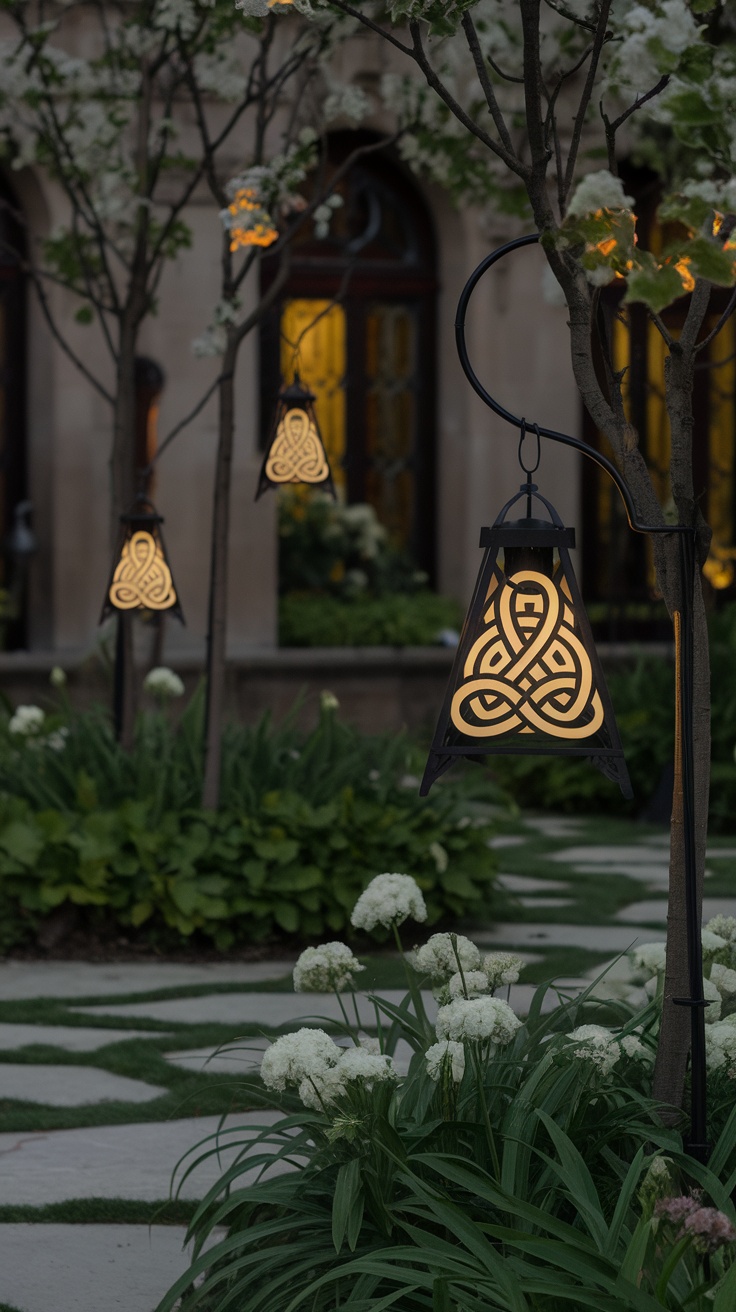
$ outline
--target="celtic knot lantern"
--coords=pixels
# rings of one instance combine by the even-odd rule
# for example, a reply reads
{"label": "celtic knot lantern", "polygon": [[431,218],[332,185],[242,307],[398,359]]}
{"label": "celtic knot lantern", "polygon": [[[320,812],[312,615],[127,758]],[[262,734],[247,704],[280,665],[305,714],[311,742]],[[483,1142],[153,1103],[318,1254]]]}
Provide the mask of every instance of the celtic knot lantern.
{"label": "celtic knot lantern", "polygon": [[[611,703],[569,557],[569,549],[575,545],[574,530],[565,527],[554,509],[530,481],[503,508],[492,527],[481,530],[480,545],[486,550],[458,648],[421,787],[423,796],[458,755],[475,761],[490,753],[586,756],[630,798],[632,791]],[[527,497],[527,518],[508,521],[505,516],[522,497]],[[550,515],[549,521],[531,517],[532,499],[542,504]]]}
{"label": "celtic knot lantern", "polygon": [[297,373],[294,382],[280,391],[275,416],[272,436],[262,466],[256,500],[270,487],[299,483],[323,487],[335,496],[331,471],[314,410],[315,395],[302,386]]}
{"label": "celtic knot lantern", "polygon": [[121,516],[121,535],[104,599],[100,623],[112,613],[149,612],[159,613],[170,612],[183,622],[183,614],[167,557],[161,530],[163,519],[146,498],[139,498],[130,512]]}

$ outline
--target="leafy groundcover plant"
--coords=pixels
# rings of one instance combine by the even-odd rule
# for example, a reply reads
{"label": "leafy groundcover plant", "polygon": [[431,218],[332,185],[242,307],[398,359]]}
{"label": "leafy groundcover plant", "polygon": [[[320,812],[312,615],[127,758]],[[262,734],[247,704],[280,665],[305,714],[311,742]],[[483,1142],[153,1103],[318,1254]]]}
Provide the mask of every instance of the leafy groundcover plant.
{"label": "leafy groundcover plant", "polygon": [[[287,934],[304,939],[346,929],[355,898],[386,861],[411,870],[427,897],[430,923],[488,909],[497,865],[487,843],[494,827],[487,817],[469,817],[462,785],[448,784],[430,801],[418,797],[418,779],[409,772],[415,756],[406,738],[365,735],[339,721],[336,698],[324,693],[315,729],[301,732],[292,719],[275,728],[266,716],[255,727],[229,726],[224,744],[222,804],[218,812],[201,810],[201,697],[196,697],[175,726],[162,707],[139,716],[133,753],[123,752],[101,710],[73,714],[66,705],[50,714],[37,707],[18,708],[0,731],[0,950],[32,938],[47,916],[70,903],[85,925],[101,933],[133,933],[161,946],[176,946],[196,935],[221,949]],[[172,695],[173,681],[159,678],[153,691],[159,700]]]}
{"label": "leafy groundcover plant", "polygon": [[[400,1006],[375,997],[373,1034],[362,1030],[354,984],[361,967],[343,943],[329,943],[302,955],[295,969],[296,991],[335,989],[344,1013],[342,1034],[309,1027],[276,1039],[263,1056],[264,1103],[283,1111],[283,1118],[261,1128],[226,1129],[199,1145],[178,1167],[178,1183],[226,1143],[240,1152],[196,1212],[189,1234],[196,1240],[193,1264],[162,1301],[157,1311],[333,1312],[566,1312],[575,1307],[607,1312],[732,1312],[736,1305],[735,1216],[731,1197],[736,1181],[736,1110],[732,1110],[736,1055],[724,1033],[710,1047],[717,1124],[708,1168],[684,1154],[679,1130],[663,1126],[648,1091],[656,1037],[658,960],[649,952],[636,964],[655,989],[645,1006],[598,1000],[593,987],[574,1000],[539,989],[523,1022],[500,994],[519,977],[522,961],[506,953],[483,956],[474,943],[459,935],[439,932],[407,959],[408,994]],[[402,921],[425,919],[420,889],[408,876],[380,875],[358,899],[351,921],[363,930],[397,930]],[[718,996],[719,1025],[734,1034],[730,975],[736,954],[736,923],[723,919],[706,937],[708,965]],[[438,1006],[435,1024],[429,1024],[421,981],[432,983]]]}

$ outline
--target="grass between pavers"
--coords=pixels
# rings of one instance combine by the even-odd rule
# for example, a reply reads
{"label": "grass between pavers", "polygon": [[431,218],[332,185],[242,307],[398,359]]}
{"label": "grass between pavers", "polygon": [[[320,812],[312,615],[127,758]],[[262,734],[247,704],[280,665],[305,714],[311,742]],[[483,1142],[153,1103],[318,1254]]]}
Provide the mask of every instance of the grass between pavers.
{"label": "grass between pavers", "polygon": [[155,1202],[90,1197],[39,1206],[23,1205],[0,1205],[0,1225],[24,1223],[43,1224],[98,1224],[187,1226],[194,1215],[199,1204],[196,1200],[169,1199]]}

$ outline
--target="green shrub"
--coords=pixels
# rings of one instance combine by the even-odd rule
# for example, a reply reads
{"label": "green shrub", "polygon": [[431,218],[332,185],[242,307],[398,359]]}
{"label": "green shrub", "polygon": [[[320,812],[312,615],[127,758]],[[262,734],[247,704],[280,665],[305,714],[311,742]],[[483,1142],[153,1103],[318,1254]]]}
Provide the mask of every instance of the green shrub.
{"label": "green shrub", "polygon": [[459,607],[449,599],[427,591],[411,594],[389,594],[378,597],[366,595],[345,599],[319,594],[291,594],[281,598],[279,608],[279,644],[288,647],[339,646],[419,646],[436,644],[441,630],[458,628],[461,618]]}
{"label": "green shrub", "polygon": [[66,814],[53,810],[34,812],[24,799],[0,798],[0,945],[7,948],[32,933],[46,913],[67,902],[84,910],[87,921],[112,918],[118,926],[143,928],[154,941],[175,942],[198,932],[221,949],[286,933],[302,939],[346,929],[349,911],[364,885],[385,868],[412,873],[424,891],[431,921],[485,909],[492,891],[495,861],[487,845],[490,826],[456,825],[448,801],[428,804],[406,794],[389,803],[344,787],[329,801],[317,807],[298,794],[286,791],[266,792],[251,810],[165,812],[153,826],[146,802],[129,800],[112,809]]}

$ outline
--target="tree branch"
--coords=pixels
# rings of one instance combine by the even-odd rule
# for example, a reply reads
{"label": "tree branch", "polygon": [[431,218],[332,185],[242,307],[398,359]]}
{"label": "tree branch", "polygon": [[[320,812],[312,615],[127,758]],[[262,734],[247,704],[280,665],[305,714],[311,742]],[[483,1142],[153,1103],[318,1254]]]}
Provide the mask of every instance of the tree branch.
{"label": "tree branch", "polygon": [[478,37],[470,12],[466,10],[463,14],[461,22],[475,67],[479,82],[501,141],[508,154],[515,156],[513,144],[505,121],[497,100],[492,83],[488,75]]}
{"label": "tree branch", "polygon": [[600,58],[604,45],[608,39],[607,24],[612,0],[602,0],[595,33],[585,85],[578,106],[574,121],[573,135],[569,152],[563,187],[563,196],[566,201],[572,185],[587,111],[592,98]]}

